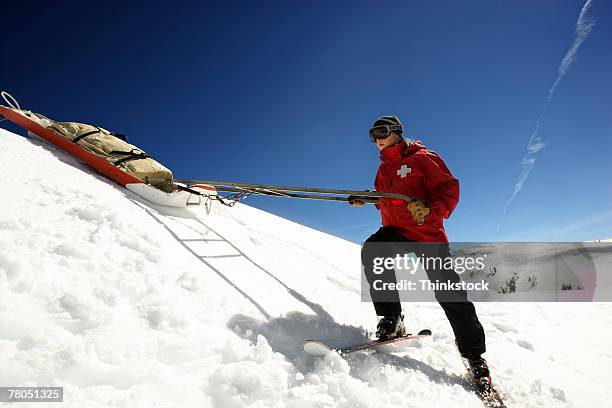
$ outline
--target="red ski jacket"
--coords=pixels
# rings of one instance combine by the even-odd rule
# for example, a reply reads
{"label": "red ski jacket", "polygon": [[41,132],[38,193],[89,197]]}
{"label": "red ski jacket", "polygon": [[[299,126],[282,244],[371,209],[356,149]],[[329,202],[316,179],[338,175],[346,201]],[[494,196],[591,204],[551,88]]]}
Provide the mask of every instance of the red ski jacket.
{"label": "red ski jacket", "polygon": [[396,227],[400,234],[412,241],[421,242],[449,242],[442,223],[444,218],[449,218],[459,201],[459,182],[451,173],[440,156],[435,152],[427,150],[420,141],[407,141],[381,150],[381,163],[378,170],[375,182],[376,191],[404,194],[416,199],[428,201],[432,212],[424,218],[424,225],[419,225],[412,217],[405,200],[382,198],[377,206],[381,213],[383,226],[389,226]]}

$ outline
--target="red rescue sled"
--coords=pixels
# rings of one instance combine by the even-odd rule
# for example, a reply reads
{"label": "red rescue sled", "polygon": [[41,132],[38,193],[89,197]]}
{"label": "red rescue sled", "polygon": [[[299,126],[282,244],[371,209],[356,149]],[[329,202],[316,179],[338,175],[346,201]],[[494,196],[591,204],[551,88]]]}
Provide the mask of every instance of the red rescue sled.
{"label": "red rescue sled", "polygon": [[[123,170],[114,164],[76,144],[42,125],[39,118],[30,111],[22,110],[13,98],[7,92],[2,92],[2,96],[11,107],[0,105],[0,114],[11,121],[28,131],[30,135],[35,136],[57,147],[138,195],[155,204],[176,207],[185,207],[189,205],[201,205],[207,202],[208,197],[216,195],[215,187],[203,184],[194,184],[188,185],[181,183],[174,183],[178,189],[169,193],[154,187],[143,180]],[[12,99],[12,103],[7,98]]]}

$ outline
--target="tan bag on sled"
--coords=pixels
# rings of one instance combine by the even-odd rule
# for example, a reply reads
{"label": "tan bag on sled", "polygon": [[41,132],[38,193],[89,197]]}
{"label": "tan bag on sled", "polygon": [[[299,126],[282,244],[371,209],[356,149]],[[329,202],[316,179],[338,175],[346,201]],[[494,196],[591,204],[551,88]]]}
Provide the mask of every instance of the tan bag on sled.
{"label": "tan bag on sled", "polygon": [[51,121],[49,128],[67,139],[76,143],[80,146],[112,163],[126,172],[140,179],[165,192],[173,192],[176,188],[172,182],[172,172],[164,166],[148,156],[145,152],[121,139],[120,136],[99,127],[75,122],[59,122]]}

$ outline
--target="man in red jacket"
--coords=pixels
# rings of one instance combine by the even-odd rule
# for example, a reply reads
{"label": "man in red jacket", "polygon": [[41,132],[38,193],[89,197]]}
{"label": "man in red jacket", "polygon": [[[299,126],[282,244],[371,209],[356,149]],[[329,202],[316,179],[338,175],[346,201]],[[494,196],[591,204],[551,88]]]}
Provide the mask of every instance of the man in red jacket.
{"label": "man in red jacket", "polygon": [[[381,291],[375,289],[374,280],[392,283],[396,281],[394,268],[374,273],[374,259],[412,252],[419,257],[450,257],[449,244],[443,225],[443,219],[449,217],[457,205],[459,197],[459,183],[438,154],[425,148],[421,142],[403,139],[403,130],[400,120],[395,116],[381,116],[370,130],[370,138],[380,150],[381,163],[375,181],[376,191],[403,194],[411,197],[415,200],[409,203],[401,199],[382,198],[377,206],[381,213],[383,226],[366,240],[362,249],[362,261],[377,315],[382,316],[377,329],[377,335],[381,340],[390,339],[405,334],[401,305],[398,292],[394,290]],[[490,378],[486,362],[481,356],[485,351],[485,336],[473,304],[469,302],[465,290],[434,292],[452,327],[460,353],[470,362],[476,378]],[[459,282],[459,277],[453,269],[439,265],[425,268],[430,282]],[[358,200],[353,200],[350,204],[359,204]]]}

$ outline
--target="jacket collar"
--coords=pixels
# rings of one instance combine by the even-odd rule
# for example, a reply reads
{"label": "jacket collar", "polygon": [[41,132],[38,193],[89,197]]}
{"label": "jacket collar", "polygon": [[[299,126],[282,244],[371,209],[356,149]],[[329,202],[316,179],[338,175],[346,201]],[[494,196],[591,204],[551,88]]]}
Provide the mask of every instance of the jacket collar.
{"label": "jacket collar", "polygon": [[412,154],[426,147],[419,141],[405,140],[397,144],[384,149],[380,153],[380,157],[383,162],[388,163],[399,162],[403,158]]}

